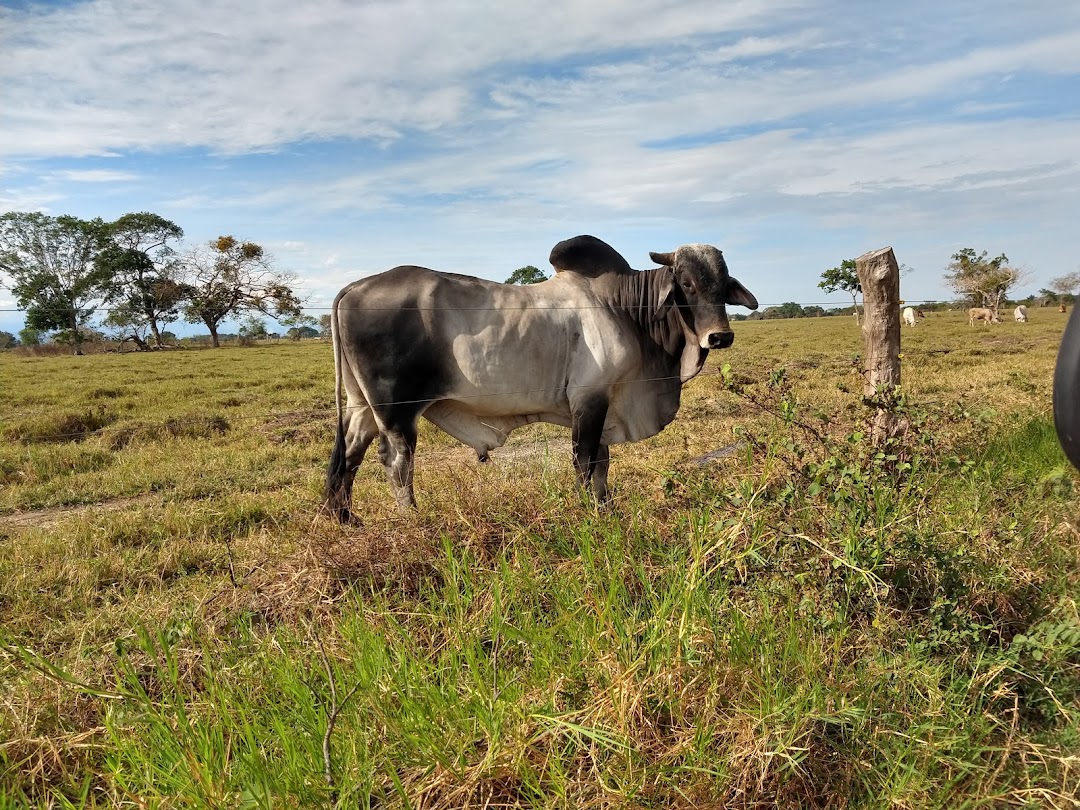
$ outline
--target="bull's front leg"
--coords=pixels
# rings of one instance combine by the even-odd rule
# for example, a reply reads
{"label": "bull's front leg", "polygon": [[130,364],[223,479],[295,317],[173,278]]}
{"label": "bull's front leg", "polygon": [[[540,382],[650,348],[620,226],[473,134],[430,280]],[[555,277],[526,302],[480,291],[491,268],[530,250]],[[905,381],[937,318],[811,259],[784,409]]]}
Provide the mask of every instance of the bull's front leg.
{"label": "bull's front leg", "polygon": [[573,460],[579,483],[585,489],[592,483],[594,492],[598,501],[603,502],[607,496],[607,475],[609,452],[607,446],[600,443],[608,408],[607,398],[596,398],[582,403],[580,408],[574,413],[572,430]]}
{"label": "bull's front leg", "polygon": [[602,504],[606,502],[609,494],[607,482],[610,457],[610,451],[608,445],[600,444],[597,459],[594,465],[592,475],[592,485],[594,493],[598,502]]}

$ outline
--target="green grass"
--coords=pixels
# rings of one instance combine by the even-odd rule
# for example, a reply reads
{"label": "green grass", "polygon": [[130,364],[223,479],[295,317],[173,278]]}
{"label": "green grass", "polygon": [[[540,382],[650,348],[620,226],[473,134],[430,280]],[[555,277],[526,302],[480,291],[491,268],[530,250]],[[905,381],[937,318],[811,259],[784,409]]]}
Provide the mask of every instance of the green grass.
{"label": "green grass", "polygon": [[[1032,323],[973,330],[955,314],[936,314],[903,335],[906,411],[914,426],[903,445],[878,451],[862,435],[857,330],[847,319],[738,323],[736,345],[718,356],[733,373],[704,376],[686,387],[681,415],[660,437],[613,450],[614,505],[599,512],[573,488],[565,431],[541,425],[522,432],[486,466],[429,426],[422,431],[417,476],[418,515],[397,516],[381,471],[367,466],[357,478],[356,507],[363,525],[343,528],[316,517],[321,478],[331,439],[332,367],[327,344],[76,358],[0,358],[3,445],[0,449],[0,603],[5,651],[0,660],[0,806],[368,807],[1070,807],[1077,803],[1080,738],[1080,628],[1074,482],[1050,423],[1050,375],[1063,320],[1037,310]],[[109,422],[58,442],[47,427],[103,408]],[[738,440],[741,449],[704,467],[689,460]]]}

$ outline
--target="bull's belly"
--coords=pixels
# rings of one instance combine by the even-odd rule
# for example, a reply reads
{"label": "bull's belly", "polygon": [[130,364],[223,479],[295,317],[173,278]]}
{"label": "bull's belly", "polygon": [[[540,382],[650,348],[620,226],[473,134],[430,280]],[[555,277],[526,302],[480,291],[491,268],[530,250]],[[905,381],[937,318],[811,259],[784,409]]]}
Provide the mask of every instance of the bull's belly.
{"label": "bull's belly", "polygon": [[[481,456],[503,445],[514,430],[528,424],[542,422],[570,428],[573,420],[567,402],[528,403],[477,398],[473,400],[443,400],[433,403],[423,414],[429,421],[474,450]],[[624,396],[615,395],[610,403],[601,440],[606,446],[645,439],[661,431],[673,418],[678,406],[645,397],[631,397],[628,390]]]}
{"label": "bull's belly", "polygon": [[499,411],[490,401],[477,408],[478,403],[453,400],[442,400],[432,404],[424,411],[423,416],[444,431],[476,451],[479,456],[484,456],[491,450],[503,445],[514,430],[527,424],[542,422],[568,427],[573,423],[568,408],[536,409],[519,408]]}

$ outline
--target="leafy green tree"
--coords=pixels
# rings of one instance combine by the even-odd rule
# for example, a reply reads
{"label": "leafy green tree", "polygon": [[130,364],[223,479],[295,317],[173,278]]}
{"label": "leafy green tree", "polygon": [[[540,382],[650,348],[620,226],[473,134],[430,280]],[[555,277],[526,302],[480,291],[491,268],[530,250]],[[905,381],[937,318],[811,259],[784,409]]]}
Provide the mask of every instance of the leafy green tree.
{"label": "leafy green tree", "polygon": [[767,319],[784,319],[805,317],[805,313],[801,305],[795,302],[786,302],[779,306],[769,307],[764,310],[763,317]]}
{"label": "leafy green tree", "polygon": [[173,222],[151,212],[128,213],[107,226],[108,244],[96,259],[99,265],[111,269],[116,283],[119,304],[110,314],[107,324],[124,333],[122,340],[134,340],[141,349],[148,348],[143,337],[147,329],[153,335],[155,347],[162,347],[161,327],[178,319],[180,307],[186,291],[176,278],[178,269],[175,249],[169,243],[183,238],[183,230]]}
{"label": "leafy green tree", "polygon": [[37,330],[65,330],[70,337],[75,355],[82,355],[83,330],[97,308],[115,294],[114,269],[98,265],[95,260],[107,244],[106,225],[100,218],[88,221],[67,215],[53,217],[37,212],[11,212],[0,217],[0,268],[10,279],[10,286],[20,307],[26,310],[26,325]]}
{"label": "leafy green tree", "polygon": [[314,336],[318,336],[318,331],[312,328],[319,322],[313,317],[299,312],[292,315],[287,315],[278,319],[280,323],[288,328],[286,334],[291,340],[298,341],[303,337],[309,335],[301,335],[301,330],[308,330],[314,333]]}
{"label": "leafy green tree", "polygon": [[263,339],[267,337],[268,333],[267,327],[265,321],[254,315],[249,315],[240,326],[238,333],[241,338],[256,339]]}
{"label": "leafy green tree", "polygon": [[[134,342],[140,351],[148,351],[150,347],[147,341],[149,334],[150,324],[142,312],[138,310],[130,300],[126,300],[112,306],[106,318],[102,322],[103,326],[109,329],[111,337],[122,344],[128,341]],[[156,345],[161,346],[159,334],[155,335]]]}
{"label": "leafy green tree", "polygon": [[505,283],[510,284],[517,284],[521,285],[538,283],[547,280],[547,276],[535,266],[527,265],[516,270],[508,277]]}
{"label": "leafy green tree", "polygon": [[17,337],[12,333],[4,331],[0,331],[0,350],[4,350],[17,347],[20,343]]}
{"label": "leafy green tree", "polygon": [[1059,294],[1051,289],[1041,288],[1039,291],[1039,296],[1043,301],[1043,305],[1050,304],[1057,304],[1059,299]]}
{"label": "leafy green tree", "polygon": [[28,326],[19,331],[19,340],[22,345],[27,346],[40,346],[44,339],[43,331]]}
{"label": "leafy green tree", "polygon": [[985,251],[978,255],[973,248],[965,248],[953,255],[944,275],[944,279],[948,286],[973,305],[989,308],[997,312],[1009,289],[1026,276],[1026,272],[1009,266],[1007,256],[1003,254],[991,259]]}
{"label": "leafy green tree", "polygon": [[320,337],[325,338],[330,338],[332,329],[331,324],[331,314],[324,314],[319,317],[318,323],[320,332]]}
{"label": "leafy green tree", "polygon": [[213,346],[219,348],[218,327],[223,320],[249,312],[258,312],[275,317],[300,314],[302,303],[289,286],[296,280],[294,275],[276,269],[271,259],[257,243],[238,240],[232,236],[221,236],[216,240],[195,247],[182,257],[183,279],[186,301],[183,312],[188,322],[205,324],[209,330]]}
{"label": "leafy green tree", "polygon": [[858,297],[861,292],[861,286],[856,269],[855,259],[842,260],[838,267],[830,268],[822,273],[822,280],[816,285],[826,293],[830,294],[840,289],[852,296],[856,322],[859,323],[859,314]]}

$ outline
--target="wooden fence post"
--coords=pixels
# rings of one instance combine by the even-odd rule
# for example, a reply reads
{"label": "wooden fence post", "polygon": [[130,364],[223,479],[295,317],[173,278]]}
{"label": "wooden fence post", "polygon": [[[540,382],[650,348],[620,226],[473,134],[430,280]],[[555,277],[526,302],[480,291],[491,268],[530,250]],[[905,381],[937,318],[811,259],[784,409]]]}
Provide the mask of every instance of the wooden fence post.
{"label": "wooden fence post", "polygon": [[856,259],[856,269],[862,289],[864,305],[864,315],[862,327],[865,362],[864,396],[869,397],[879,396],[877,411],[872,420],[872,439],[876,445],[903,432],[905,421],[900,419],[893,408],[890,395],[900,384],[900,324],[899,267],[891,246],[865,253]]}

